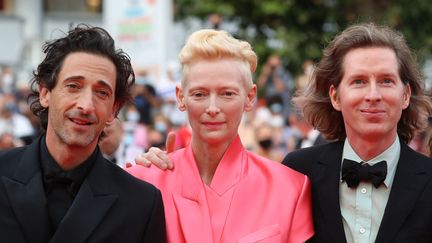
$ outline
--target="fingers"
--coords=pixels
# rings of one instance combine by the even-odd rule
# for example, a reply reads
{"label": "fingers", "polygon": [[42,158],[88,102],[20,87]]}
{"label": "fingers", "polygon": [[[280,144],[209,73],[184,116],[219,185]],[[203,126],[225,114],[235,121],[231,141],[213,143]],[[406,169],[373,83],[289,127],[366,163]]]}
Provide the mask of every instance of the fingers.
{"label": "fingers", "polygon": [[169,132],[167,136],[166,143],[166,149],[167,153],[170,153],[174,151],[175,149],[175,144],[176,136],[175,132]]}
{"label": "fingers", "polygon": [[170,169],[174,168],[173,167],[172,163],[169,158],[166,152],[159,149],[160,148],[153,147],[151,148],[150,148],[148,152],[137,156],[135,159],[135,162],[140,165],[142,165],[148,167],[151,165],[154,165],[163,170]]}
{"label": "fingers", "polygon": [[135,163],[138,165],[144,166],[149,168],[152,163],[147,158],[148,155],[145,153],[143,154],[139,154],[139,155],[135,157]]}

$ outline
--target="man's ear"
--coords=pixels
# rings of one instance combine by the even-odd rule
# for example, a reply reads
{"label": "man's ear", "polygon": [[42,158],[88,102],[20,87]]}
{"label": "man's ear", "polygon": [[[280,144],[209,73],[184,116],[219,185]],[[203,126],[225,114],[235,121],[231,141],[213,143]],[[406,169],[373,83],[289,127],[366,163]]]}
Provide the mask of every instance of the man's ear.
{"label": "man's ear", "polygon": [[179,83],[176,87],[176,96],[178,107],[178,108],[180,111],[184,111],[186,110],[186,106],[184,100],[185,99],[182,88],[180,84]]}
{"label": "man's ear", "polygon": [[337,92],[337,89],[333,86],[335,85],[331,85],[329,89],[329,95],[332,105],[336,111],[341,111],[339,99]]}
{"label": "man's ear", "polygon": [[118,113],[120,108],[120,104],[117,102],[115,102],[113,106],[112,111],[107,121],[107,122],[111,122],[116,118],[117,114]]}
{"label": "man's ear", "polygon": [[403,109],[405,109],[409,106],[410,102],[411,92],[411,88],[409,84],[407,84],[406,86],[405,84],[403,99]]}
{"label": "man's ear", "polygon": [[39,97],[40,103],[42,107],[47,108],[49,107],[50,96],[50,92],[46,87],[42,86],[40,86],[39,91]]}
{"label": "man's ear", "polygon": [[256,100],[257,90],[257,86],[254,84],[253,84],[247,95],[247,99],[245,107],[245,111],[251,111],[253,108]]}

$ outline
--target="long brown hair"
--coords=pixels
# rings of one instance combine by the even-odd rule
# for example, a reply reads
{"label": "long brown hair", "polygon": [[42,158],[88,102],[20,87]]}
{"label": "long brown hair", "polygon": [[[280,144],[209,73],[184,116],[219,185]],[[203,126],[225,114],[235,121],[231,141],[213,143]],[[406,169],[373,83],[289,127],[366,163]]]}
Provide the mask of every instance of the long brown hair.
{"label": "long brown hair", "polygon": [[425,94],[424,87],[424,82],[419,72],[414,54],[408,46],[404,37],[402,34],[386,26],[378,26],[372,23],[365,23],[351,26],[335,37],[323,51],[323,57],[317,65],[315,69],[313,78],[306,89],[297,93],[293,100],[296,106],[303,112],[305,119],[322,133],[327,139],[334,140],[344,140],[346,135],[343,118],[341,112],[334,109],[329,96],[329,89],[332,84],[337,88],[341,81],[344,74],[343,65],[344,57],[349,51],[357,48],[372,47],[383,47],[388,48],[394,51],[398,60],[400,78],[405,85],[410,85],[411,91],[411,97],[409,106],[402,112],[402,116],[398,123],[398,135],[404,142],[408,143],[413,137],[416,131],[423,129],[427,123],[427,118],[432,112],[432,103],[429,97]]}

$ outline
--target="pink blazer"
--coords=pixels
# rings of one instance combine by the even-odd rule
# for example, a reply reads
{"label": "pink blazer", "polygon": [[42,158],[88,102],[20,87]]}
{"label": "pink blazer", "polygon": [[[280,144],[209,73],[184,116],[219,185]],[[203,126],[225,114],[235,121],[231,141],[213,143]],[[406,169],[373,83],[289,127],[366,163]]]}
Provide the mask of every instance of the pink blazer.
{"label": "pink blazer", "polygon": [[147,168],[140,166],[134,166],[128,169],[131,174],[154,185],[161,190],[164,203],[168,237],[168,241],[174,243],[186,242],[191,243],[250,243],[254,242],[267,243],[289,242],[296,243],[305,241],[314,234],[311,210],[311,204],[310,183],[307,177],[281,164],[258,156],[244,149],[238,136],[229,147],[217,168],[210,187],[203,183],[200,177],[191,146],[176,151],[169,155],[175,165],[175,169],[171,171],[163,171],[155,167]]}

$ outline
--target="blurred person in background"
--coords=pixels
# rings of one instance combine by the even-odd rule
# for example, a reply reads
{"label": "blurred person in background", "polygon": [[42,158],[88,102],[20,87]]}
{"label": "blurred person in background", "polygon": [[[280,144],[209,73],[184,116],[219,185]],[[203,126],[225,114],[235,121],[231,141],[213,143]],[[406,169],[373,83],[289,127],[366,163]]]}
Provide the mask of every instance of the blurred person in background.
{"label": "blurred person in background", "polygon": [[221,29],[221,25],[223,21],[223,19],[221,15],[217,13],[213,13],[208,16],[208,20],[210,27],[211,28],[216,30],[220,30]]}
{"label": "blurred person in background", "polygon": [[7,66],[3,68],[0,78],[0,93],[10,94],[14,94],[16,90],[16,76],[12,67],[9,67]]}
{"label": "blurred person in background", "polygon": [[161,101],[159,98],[153,85],[144,81],[139,82],[141,83],[136,83],[133,88],[134,105],[139,113],[139,118],[138,122],[145,125],[150,125],[152,122],[152,118],[155,112],[155,110],[159,108]]}
{"label": "blurred person in background", "polygon": [[161,80],[156,84],[157,95],[161,101],[159,110],[161,114],[167,118],[169,122],[171,127],[175,129],[187,124],[187,117],[185,113],[178,110],[177,108],[175,90],[181,79],[180,74],[180,65],[175,62],[169,62],[167,69],[166,77]]}
{"label": "blurred person in background", "polygon": [[33,126],[28,118],[20,113],[18,109],[16,100],[13,94],[5,94],[0,96],[0,134],[6,133],[11,134],[15,139],[21,140],[23,144],[30,144],[33,140],[36,135],[36,131],[34,130]]}
{"label": "blurred person in background", "polygon": [[257,85],[258,89],[263,91],[263,96],[267,103],[270,103],[271,99],[275,99],[277,97],[282,100],[282,113],[284,117],[288,117],[288,115],[291,110],[291,95],[294,90],[294,82],[290,73],[284,69],[281,59],[279,55],[274,54],[269,57],[264,65],[259,76],[257,80]]}
{"label": "blurred person in background", "polygon": [[20,140],[14,137],[11,133],[5,132],[4,132],[0,134],[0,150],[5,150],[17,147],[24,146],[24,143]]}
{"label": "blurred person in background", "polygon": [[100,149],[104,157],[108,160],[122,167],[119,163],[123,163],[122,158],[119,159],[117,152],[119,147],[123,140],[124,132],[123,126],[121,121],[117,118],[112,121],[113,122],[108,122],[103,130],[98,143]]}
{"label": "blurred person in background", "polygon": [[148,130],[149,125],[144,124],[140,122],[140,114],[135,105],[133,104],[127,104],[122,110],[121,112],[124,118],[122,122],[123,128],[123,139],[116,153],[118,156],[117,163],[123,167],[125,163],[129,162],[134,160],[135,156],[140,153],[145,152],[149,148],[148,137]]}
{"label": "blurred person in background", "polygon": [[179,55],[183,68],[183,79],[176,91],[179,110],[187,112],[192,131],[191,141],[186,147],[168,155],[177,165],[172,171],[164,171],[155,167],[147,168],[137,165],[129,168],[130,173],[157,186],[162,192],[165,208],[169,242],[212,242],[216,243],[241,242],[271,242],[275,243],[296,242],[303,242],[312,236],[313,232],[310,210],[309,183],[307,177],[280,164],[247,151],[243,146],[238,134],[238,128],[244,112],[252,111],[256,97],[256,86],[252,82],[252,73],[256,69],[257,57],[249,43],[235,39],[225,31],[199,30],[191,35]]}
{"label": "blurred person in background", "polygon": [[313,128],[305,119],[299,112],[292,112],[289,117],[289,122],[291,126],[298,131],[298,136],[295,136],[295,149],[305,148],[318,145],[324,144],[328,142],[318,130]]}
{"label": "blurred person in background", "polygon": [[255,125],[255,139],[257,143],[257,147],[253,151],[257,154],[273,161],[281,162],[284,157],[285,151],[282,151],[277,147],[275,139],[275,129],[271,125],[266,123]]}
{"label": "blurred person in background", "polygon": [[313,61],[309,60],[305,60],[302,66],[303,72],[303,73],[298,76],[295,81],[295,87],[296,91],[305,89],[309,83],[313,75],[314,69],[314,65]]}

